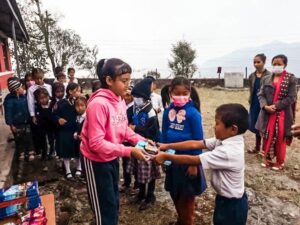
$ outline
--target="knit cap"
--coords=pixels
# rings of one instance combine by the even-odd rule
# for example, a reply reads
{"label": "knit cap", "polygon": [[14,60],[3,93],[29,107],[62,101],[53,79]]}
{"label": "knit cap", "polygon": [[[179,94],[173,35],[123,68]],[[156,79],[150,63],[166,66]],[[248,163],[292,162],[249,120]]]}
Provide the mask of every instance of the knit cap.
{"label": "knit cap", "polygon": [[9,92],[13,93],[15,90],[22,86],[22,84],[17,80],[9,80],[8,82],[8,86]]}

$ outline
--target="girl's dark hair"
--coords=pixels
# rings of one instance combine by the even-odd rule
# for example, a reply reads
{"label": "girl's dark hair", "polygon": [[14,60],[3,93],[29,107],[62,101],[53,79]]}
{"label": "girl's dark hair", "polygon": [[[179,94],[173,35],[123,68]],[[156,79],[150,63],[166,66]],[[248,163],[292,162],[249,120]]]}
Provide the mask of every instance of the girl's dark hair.
{"label": "girl's dark hair", "polygon": [[55,99],[55,92],[60,91],[65,92],[65,87],[62,83],[56,82],[52,85],[52,98]]}
{"label": "girl's dark hair", "polygon": [[92,92],[94,92],[101,88],[101,82],[98,80],[96,80],[92,82]]}
{"label": "girl's dark hair", "polygon": [[73,70],[75,73],[75,69],[73,68],[68,68],[67,72],[68,74]]}
{"label": "girl's dark hair", "polygon": [[97,67],[97,74],[102,86],[102,88],[108,88],[108,86],[106,82],[106,77],[108,76],[115,80],[116,78],[117,77],[127,73],[132,73],[132,70],[130,66],[125,62],[120,59],[115,58],[112,58],[108,59],[102,59],[98,62]]}
{"label": "girl's dark hair", "polygon": [[63,72],[63,67],[59,66],[57,66],[56,68],[55,66],[54,73],[55,77],[61,72]]}
{"label": "girl's dark hair", "polygon": [[186,89],[190,91],[190,95],[191,99],[193,102],[196,109],[200,112],[200,99],[197,91],[193,86],[192,88],[191,83],[189,79],[185,77],[181,76],[177,76],[179,77],[174,78],[171,83],[170,88],[170,93],[174,90],[176,86],[182,85],[186,87]]}
{"label": "girl's dark hair", "polygon": [[254,57],[256,58],[257,57],[261,59],[264,64],[266,62],[266,58],[268,58],[264,55],[266,54],[260,53],[262,54],[258,54]]}
{"label": "girl's dark hair", "polygon": [[200,112],[201,112],[201,105],[200,98],[198,92],[195,87],[192,86],[191,88],[191,92],[190,96],[194,104],[196,109]]}
{"label": "girl's dark hair", "polygon": [[70,91],[72,91],[80,87],[79,84],[75,83],[69,83],[66,89],[66,98],[69,98],[70,96],[69,90]]}
{"label": "girl's dark hair", "polygon": [[32,77],[32,72],[26,72],[25,77],[24,75],[25,82],[28,77]]}
{"label": "girl's dark hair", "polygon": [[280,58],[278,59],[282,59],[282,60],[285,65],[286,66],[288,62],[288,60],[287,56],[283,55],[284,54],[281,54],[274,56],[272,60],[272,64],[274,60]]}
{"label": "girl's dark hair", "polygon": [[82,96],[78,96],[80,97],[77,97],[74,103],[75,106],[76,102],[82,101],[82,103],[83,101],[85,105],[87,105],[87,101],[86,97]]}
{"label": "girl's dark hair", "polygon": [[32,71],[32,77],[35,78],[38,74],[42,74],[44,77],[44,71],[40,68],[33,68]]}
{"label": "girl's dark hair", "polygon": [[238,127],[238,134],[242,134],[246,132],[247,131],[249,122],[248,121],[248,112],[246,108],[242,105],[240,104],[231,103],[229,104],[224,104],[220,106],[216,109],[216,113],[224,124],[226,128],[230,127],[234,125]]}
{"label": "girl's dark hair", "polygon": [[37,103],[40,102],[38,100],[41,95],[45,95],[49,97],[50,96],[47,90],[48,89],[43,88],[39,88],[34,92],[34,96]]}
{"label": "girl's dark hair", "polygon": [[170,93],[169,88],[170,90],[170,84],[169,86],[168,84],[164,86],[161,90],[162,103],[165,110],[169,105],[170,103]]}
{"label": "girl's dark hair", "polygon": [[66,77],[66,76],[63,72],[59,72],[56,77],[58,79],[62,77]]}

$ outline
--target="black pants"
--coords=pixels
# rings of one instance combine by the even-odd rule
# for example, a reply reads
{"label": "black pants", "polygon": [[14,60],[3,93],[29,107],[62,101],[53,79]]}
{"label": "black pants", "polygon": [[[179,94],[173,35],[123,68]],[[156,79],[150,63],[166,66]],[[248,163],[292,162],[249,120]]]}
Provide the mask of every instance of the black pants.
{"label": "black pants", "polygon": [[223,197],[219,195],[216,196],[215,205],[215,209],[213,219],[214,225],[245,225],[247,221],[248,205],[248,199],[246,193],[242,196],[243,197],[238,199],[236,198],[231,198],[231,199]]}
{"label": "black pants", "polygon": [[[37,129],[36,137],[36,150],[37,154],[42,154],[42,159],[44,159],[46,158],[48,154],[52,154],[54,151],[54,142],[55,138],[54,137],[54,133],[52,130],[42,129]],[[48,143],[50,148],[48,153]]]}
{"label": "black pants", "polygon": [[[155,197],[154,193],[155,189],[155,180],[156,179],[152,180],[147,184],[141,184],[140,182],[139,186],[139,190],[138,197],[140,199],[145,199],[146,202],[150,202]],[[147,191],[147,193],[145,192]],[[147,187],[147,190],[146,189]]]}
{"label": "black pants", "polygon": [[28,125],[16,125],[16,133],[13,133],[16,146],[17,157],[18,156],[23,152],[24,152],[25,156],[26,157],[28,157],[30,148],[32,145],[32,141],[31,137],[30,126]]}
{"label": "black pants", "polygon": [[90,201],[91,207],[94,212],[96,220],[96,225],[118,225],[119,203],[119,192],[118,188],[119,174],[119,163],[117,159],[112,161],[103,163],[99,162],[92,161],[83,156],[84,165],[84,169],[86,172],[86,176],[88,192],[89,197]]}

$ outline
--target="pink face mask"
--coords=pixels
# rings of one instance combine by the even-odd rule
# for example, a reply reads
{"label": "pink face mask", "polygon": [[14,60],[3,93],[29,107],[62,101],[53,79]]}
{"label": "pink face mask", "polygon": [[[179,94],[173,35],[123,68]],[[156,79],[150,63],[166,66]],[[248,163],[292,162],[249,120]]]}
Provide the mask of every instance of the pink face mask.
{"label": "pink face mask", "polygon": [[186,96],[172,96],[172,100],[173,104],[177,107],[182,107],[187,103],[189,102],[190,98],[190,96],[188,95]]}

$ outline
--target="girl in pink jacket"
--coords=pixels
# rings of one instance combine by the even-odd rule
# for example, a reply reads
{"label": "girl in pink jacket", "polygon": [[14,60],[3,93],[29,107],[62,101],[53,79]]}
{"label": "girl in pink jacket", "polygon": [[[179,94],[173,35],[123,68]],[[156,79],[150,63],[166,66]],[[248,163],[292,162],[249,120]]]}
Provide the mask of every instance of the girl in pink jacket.
{"label": "girl in pink jacket", "polygon": [[118,157],[128,157],[132,156],[140,160],[145,160],[144,152],[139,149],[131,147],[127,147],[122,144],[125,140],[134,146],[139,141],[145,139],[134,133],[128,126],[126,111],[126,104],[122,98],[126,93],[130,80],[132,69],[128,64],[119,59],[112,58],[110,59],[103,59],[98,62],[97,69],[97,74],[103,86],[91,96],[88,102],[86,113],[86,117],[81,134],[82,141],[81,148],[87,180],[88,192],[92,208],[95,214],[96,222],[97,225],[114,225],[118,224],[119,197],[118,195],[119,167]]}

